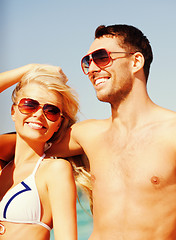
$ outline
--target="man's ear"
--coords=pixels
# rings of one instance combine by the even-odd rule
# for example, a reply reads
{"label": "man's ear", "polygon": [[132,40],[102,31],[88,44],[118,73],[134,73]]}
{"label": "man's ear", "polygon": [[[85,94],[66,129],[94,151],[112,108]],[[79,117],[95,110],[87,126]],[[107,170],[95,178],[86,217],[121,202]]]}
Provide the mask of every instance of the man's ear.
{"label": "man's ear", "polygon": [[139,52],[137,52],[133,54],[134,61],[133,62],[133,72],[135,73],[142,69],[144,66],[145,59],[144,58],[143,54]]}
{"label": "man's ear", "polygon": [[14,114],[15,116],[15,111],[14,107],[16,106],[12,105],[11,108],[11,117],[13,121],[15,121],[15,117]]}

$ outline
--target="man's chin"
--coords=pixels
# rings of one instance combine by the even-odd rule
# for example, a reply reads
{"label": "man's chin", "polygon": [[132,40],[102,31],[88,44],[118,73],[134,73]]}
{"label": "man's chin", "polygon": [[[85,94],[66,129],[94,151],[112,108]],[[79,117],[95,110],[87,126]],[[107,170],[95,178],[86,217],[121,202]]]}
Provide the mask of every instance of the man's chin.
{"label": "man's chin", "polygon": [[108,96],[106,96],[102,94],[98,94],[96,95],[98,100],[102,102],[108,102],[109,103],[110,102]]}

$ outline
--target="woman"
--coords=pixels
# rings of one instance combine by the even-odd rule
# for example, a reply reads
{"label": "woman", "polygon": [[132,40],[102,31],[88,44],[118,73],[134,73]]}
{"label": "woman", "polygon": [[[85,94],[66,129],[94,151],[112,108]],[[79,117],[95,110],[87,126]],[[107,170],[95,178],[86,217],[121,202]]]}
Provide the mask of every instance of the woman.
{"label": "woman", "polygon": [[[66,129],[76,121],[76,114],[78,110],[78,103],[70,87],[66,85],[67,79],[61,69],[46,65],[27,65],[27,66],[1,74],[0,90],[2,91],[20,80],[15,89],[12,95],[13,104],[11,112],[12,118],[15,123],[16,133],[16,138],[15,157],[0,171],[0,232],[2,240],[19,239],[26,240],[30,239],[41,240],[50,238],[50,231],[53,227],[55,239],[73,240],[77,240],[76,211],[76,188],[71,164],[67,160],[46,158],[44,152],[47,142],[61,141]],[[15,73],[19,76],[14,77]]]}

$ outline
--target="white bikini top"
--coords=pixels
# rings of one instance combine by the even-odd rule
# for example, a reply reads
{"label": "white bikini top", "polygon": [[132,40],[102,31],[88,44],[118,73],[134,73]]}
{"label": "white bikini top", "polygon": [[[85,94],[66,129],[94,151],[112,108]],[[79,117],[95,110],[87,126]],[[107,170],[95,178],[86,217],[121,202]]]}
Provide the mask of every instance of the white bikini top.
{"label": "white bikini top", "polygon": [[45,155],[44,153],[43,155],[38,161],[31,175],[28,176],[28,177],[12,188],[6,193],[0,202],[0,221],[5,221],[17,223],[21,223],[38,224],[44,227],[50,231],[51,229],[48,225],[40,221],[41,217],[41,205],[39,196],[35,180],[35,175],[38,168]]}

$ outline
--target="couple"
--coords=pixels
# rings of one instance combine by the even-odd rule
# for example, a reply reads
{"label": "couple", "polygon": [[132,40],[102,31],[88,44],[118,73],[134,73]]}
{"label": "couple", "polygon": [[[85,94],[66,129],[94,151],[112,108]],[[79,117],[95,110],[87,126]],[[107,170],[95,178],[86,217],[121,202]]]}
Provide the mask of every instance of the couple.
{"label": "couple", "polygon": [[[176,240],[176,225],[175,221],[176,217],[176,207],[175,203],[176,197],[176,159],[175,155],[176,145],[174,141],[176,128],[176,113],[162,108],[153,103],[150,99],[147,93],[146,86],[150,68],[153,57],[152,50],[148,40],[141,31],[132,26],[124,25],[114,25],[112,26],[99,26],[95,33],[95,39],[90,47],[87,55],[81,61],[83,72],[87,74],[95,89],[98,100],[110,103],[112,115],[109,119],[101,120],[88,120],[74,124],[69,128],[61,141],[52,145],[47,154],[65,158],[71,156],[85,153],[89,159],[91,176],[93,207],[93,221],[94,225],[92,234],[88,240],[142,240]],[[14,143],[13,136],[2,136],[3,142],[3,146],[8,143]],[[1,159],[7,160],[9,156],[4,149]],[[63,237],[63,239],[74,239],[70,234],[70,237]],[[53,102],[57,107],[57,101]],[[43,108],[43,114],[45,114],[44,106]]]}

